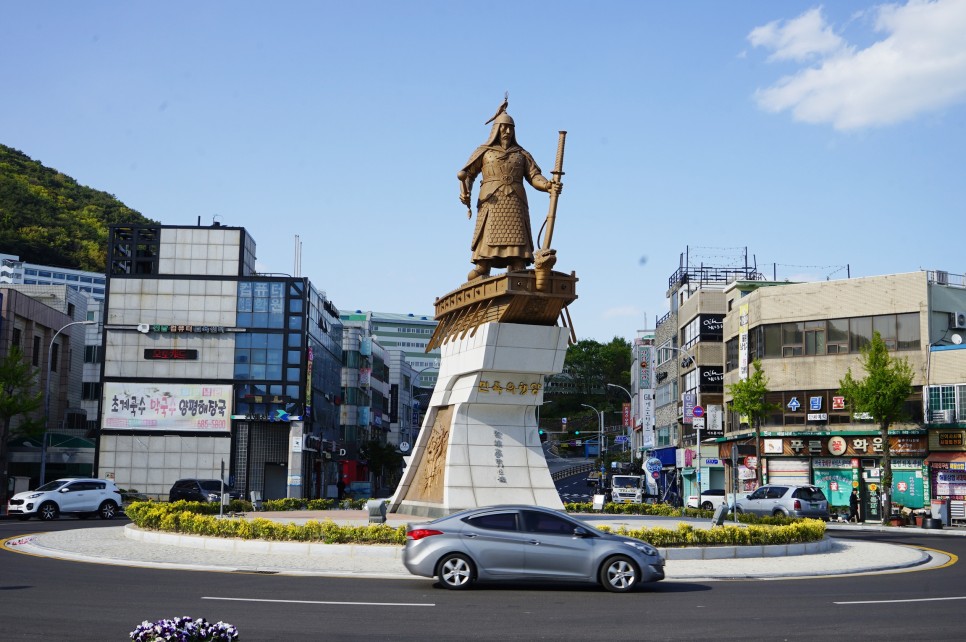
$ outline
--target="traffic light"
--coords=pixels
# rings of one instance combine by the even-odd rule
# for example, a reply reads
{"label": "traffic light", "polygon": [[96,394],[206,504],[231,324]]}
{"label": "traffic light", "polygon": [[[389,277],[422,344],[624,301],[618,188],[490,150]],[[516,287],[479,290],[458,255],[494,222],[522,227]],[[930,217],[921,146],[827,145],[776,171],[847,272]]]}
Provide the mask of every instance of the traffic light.
{"label": "traffic light", "polygon": [[544,435],[545,433],[543,429],[540,429],[539,432],[540,435]]}
{"label": "traffic light", "polygon": [[578,429],[576,432],[575,430],[575,435],[578,436],[580,435],[580,431]]}

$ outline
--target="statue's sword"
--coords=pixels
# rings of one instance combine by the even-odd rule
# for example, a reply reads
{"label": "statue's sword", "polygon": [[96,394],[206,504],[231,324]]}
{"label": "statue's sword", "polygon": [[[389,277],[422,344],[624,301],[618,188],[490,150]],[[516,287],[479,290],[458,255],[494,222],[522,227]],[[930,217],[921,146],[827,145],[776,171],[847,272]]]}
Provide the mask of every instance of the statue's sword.
{"label": "statue's sword", "polygon": [[[556,191],[552,191],[550,197],[549,210],[545,224],[545,230],[541,249],[546,250],[550,249],[559,193]],[[564,151],[565,147],[566,131],[559,131],[559,136],[555,167],[552,173],[554,183],[561,183],[560,178],[564,175],[563,168]]]}

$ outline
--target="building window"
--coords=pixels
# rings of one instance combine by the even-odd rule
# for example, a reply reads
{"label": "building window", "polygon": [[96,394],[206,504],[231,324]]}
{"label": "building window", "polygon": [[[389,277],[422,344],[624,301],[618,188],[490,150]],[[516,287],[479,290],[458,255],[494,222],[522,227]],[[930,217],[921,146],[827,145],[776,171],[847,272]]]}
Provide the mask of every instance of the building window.
{"label": "building window", "polygon": [[59,354],[59,344],[55,343],[51,346],[51,354],[49,367],[51,372],[57,372],[58,368]]}
{"label": "building window", "polygon": [[858,353],[864,347],[870,343],[872,338],[872,317],[858,317],[849,320],[850,330],[850,352]]}
{"label": "building window", "polygon": [[21,329],[17,328],[13,328],[12,333],[12,337],[11,341],[12,345],[18,348],[21,348]]}
{"label": "building window", "polygon": [[82,392],[82,400],[99,400],[101,396],[102,384],[99,382],[84,382]]}
{"label": "building window", "polygon": [[897,332],[897,350],[920,350],[919,313],[896,314]]}
{"label": "building window", "polygon": [[101,346],[97,345],[89,345],[85,347],[84,363],[101,363],[102,361]]}
{"label": "building window", "polygon": [[849,350],[849,323],[848,319],[834,319],[826,321],[827,335],[827,341],[826,350],[827,354],[847,353]]}
{"label": "building window", "polygon": [[816,321],[808,321],[804,322],[804,354],[810,356],[826,354],[826,327],[824,319]]}
{"label": "building window", "polygon": [[32,365],[36,367],[40,365],[41,339],[39,336],[33,336]]}
{"label": "building window", "polygon": [[804,324],[801,322],[782,323],[782,357],[801,356],[803,352]]}
{"label": "building window", "polygon": [[725,345],[725,369],[727,373],[738,368],[739,362],[738,341],[737,337],[727,341]]}

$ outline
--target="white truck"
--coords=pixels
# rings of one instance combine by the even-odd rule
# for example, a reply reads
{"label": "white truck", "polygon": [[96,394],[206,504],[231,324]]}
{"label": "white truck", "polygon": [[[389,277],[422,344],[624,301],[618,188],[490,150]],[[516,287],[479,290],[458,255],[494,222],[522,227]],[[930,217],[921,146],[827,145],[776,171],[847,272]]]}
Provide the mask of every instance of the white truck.
{"label": "white truck", "polygon": [[642,503],[646,497],[653,497],[657,495],[656,483],[652,485],[652,480],[646,476],[638,475],[614,474],[611,478],[610,491],[612,503]]}

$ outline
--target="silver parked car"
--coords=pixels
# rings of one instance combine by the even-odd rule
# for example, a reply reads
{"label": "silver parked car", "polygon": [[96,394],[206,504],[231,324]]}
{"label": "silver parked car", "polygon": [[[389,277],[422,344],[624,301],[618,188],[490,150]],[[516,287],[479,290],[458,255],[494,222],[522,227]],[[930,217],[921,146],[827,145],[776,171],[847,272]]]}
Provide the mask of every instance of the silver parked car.
{"label": "silver parked car", "polygon": [[658,581],[664,579],[664,561],[657,549],[643,541],[600,531],[585,523],[562,512],[541,507],[517,505],[506,505],[467,510],[426,523],[408,525],[402,560],[407,569],[415,575],[438,578],[443,587],[450,589],[466,589],[476,580],[536,580],[598,583],[611,592],[628,592],[641,583]]}
{"label": "silver parked car", "polygon": [[802,517],[821,519],[825,521],[829,521],[828,501],[822,490],[816,486],[802,485],[769,484],[760,487],[751,494],[737,500],[737,513],[745,512],[765,516],[779,516]]}

